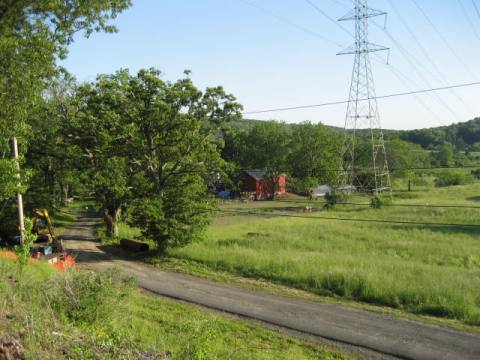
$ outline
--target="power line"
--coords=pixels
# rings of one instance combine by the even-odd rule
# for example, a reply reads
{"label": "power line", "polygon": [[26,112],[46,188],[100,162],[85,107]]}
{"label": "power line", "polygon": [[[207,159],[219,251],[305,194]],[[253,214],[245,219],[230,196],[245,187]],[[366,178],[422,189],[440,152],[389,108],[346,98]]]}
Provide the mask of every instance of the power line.
{"label": "power line", "polygon": [[[402,55],[416,73],[418,77],[422,79],[422,80],[428,87],[432,87],[431,83],[427,79],[422,72],[415,63],[417,63],[428,72],[431,72],[429,70],[398,42],[388,30],[383,28],[382,26],[373,21],[372,23],[376,26],[384,31],[384,32],[396,46]],[[443,101],[438,94],[434,93],[431,95],[434,96],[441,105],[445,107],[445,109],[451,113],[456,121],[458,116],[457,115],[448,104]]]}
{"label": "power line", "polygon": [[[339,47],[344,47],[340,44],[327,38],[326,37],[312,30],[294,23],[286,18],[277,15],[262,7],[247,0],[239,0],[249,5],[258,9],[270,16],[271,16],[284,23],[301,31],[322,39]],[[345,32],[351,36],[354,36],[347,29],[342,26],[322,10],[314,3],[310,0],[305,0],[306,2],[322,15],[342,29]],[[455,122],[457,119],[457,114],[436,94],[429,94],[442,105],[455,117]],[[444,125],[447,124],[439,118],[417,95],[415,98],[420,104],[423,107],[435,118]],[[390,71],[405,85],[405,82],[400,79],[399,74],[404,78],[409,79],[406,75],[401,73],[399,69],[394,69],[391,64],[387,64]],[[411,65],[420,77],[422,77],[426,83],[427,87],[431,87],[428,81],[421,74],[413,63],[407,58]],[[245,112],[242,114],[254,114],[268,112],[272,112],[269,110],[267,111],[259,111]],[[349,102],[335,102],[324,105],[330,105],[345,104]],[[395,43],[400,46],[393,38],[390,33],[388,34]],[[289,108],[285,110],[293,110],[298,108],[294,106],[292,109]],[[405,86],[410,91],[410,86]],[[430,71],[427,67],[425,71]],[[410,82],[414,83],[411,79]],[[300,109],[305,107],[301,106]],[[337,1],[335,2],[339,3],[341,2]],[[387,30],[381,28],[385,31]],[[284,111],[283,109],[279,111]]]}
{"label": "power line", "polygon": [[[406,204],[390,203],[388,204],[384,204],[381,206],[390,207],[396,207],[419,208],[444,208],[465,209],[476,209],[480,210],[480,206],[468,205],[457,205],[435,204]],[[299,199],[301,200],[275,200],[279,202],[292,203],[298,203],[311,204],[317,201],[313,200]],[[336,203],[336,205],[345,205],[362,206],[366,206],[370,207],[372,203],[342,202],[340,203]],[[299,206],[291,206],[287,209],[299,209]]]}
{"label": "power line", "polygon": [[420,5],[417,0],[411,0],[411,1],[421,13],[426,20],[438,36],[453,55],[469,74],[471,76],[475,79],[478,77],[474,74],[463,60],[453,48],[447,40],[438,29],[428,15],[423,9]]}
{"label": "power line", "polygon": [[[340,44],[325,38],[324,36],[317,33],[309,29],[302,26],[296,24],[285,18],[279,16],[258,5],[246,0],[239,0],[249,5],[258,9],[284,23],[301,31],[320,38],[334,44],[339,47],[344,47]],[[322,10],[310,0],[306,0],[309,5],[311,6],[322,15],[339,27],[345,32],[351,36],[354,37],[352,33],[341,25]],[[442,122],[438,116],[428,107],[422,102],[418,96],[415,96],[415,99],[435,117],[438,121]],[[453,114],[452,109],[447,106],[436,94],[434,98],[441,104],[446,107]],[[390,64],[389,65],[388,69],[393,72],[396,77],[400,77],[394,71]],[[395,70],[400,73],[399,69]],[[427,83],[427,87],[431,85]],[[406,89],[410,89],[408,85]],[[406,78],[405,74],[402,76]],[[253,113],[258,113],[256,112],[250,112]],[[444,126],[446,124],[443,122]]]}
{"label": "power line", "polygon": [[324,17],[341,29],[350,36],[354,38],[354,34],[350,31],[344,27],[339,24],[338,21],[331,17],[311,0],[305,0],[307,4],[308,4],[314,9],[318,12]]}
{"label": "power line", "polygon": [[[400,82],[405,86],[408,91],[412,91],[412,89],[408,83],[408,82],[415,83],[405,75],[399,70],[395,68],[392,64],[387,64],[387,65],[389,69]],[[434,118],[440,123],[444,123],[436,113],[428,106],[426,104],[423,100],[418,94],[414,94],[414,96],[418,103]]]}
{"label": "power line", "polygon": [[477,29],[474,25],[462,1],[463,0],[457,0],[467,21],[472,29],[473,32],[475,36],[478,40],[480,40],[480,36]]}
{"label": "power line", "polygon": [[[394,67],[389,63],[387,61],[387,69],[391,71],[398,80],[410,91],[412,90],[410,86],[405,82],[405,79],[413,84],[413,81],[408,79],[408,77],[399,70]],[[439,122],[444,123],[437,114],[432,111],[419,96],[415,95],[415,99],[419,102],[421,106],[425,108],[427,112],[439,121]],[[336,25],[342,28],[342,30],[349,32],[346,30],[336,21]],[[434,98],[441,103],[442,103],[441,99]],[[381,57],[377,54],[373,54],[378,58]],[[446,79],[444,84],[447,85]],[[383,63],[383,61],[376,61]],[[353,37],[353,34],[349,34]],[[382,30],[385,31],[385,29]],[[305,0],[308,1],[310,0]],[[322,14],[323,16],[323,11]]]}
{"label": "power line", "polygon": [[[304,0],[308,3],[314,8],[323,16],[325,17],[332,22],[333,22],[340,28],[349,35],[354,38],[354,35],[349,31],[342,26],[336,21],[333,19],[310,0]],[[448,111],[455,115],[452,110],[452,109],[447,106],[437,94],[436,96],[436,100],[446,107]],[[396,43],[399,48],[400,52],[402,49],[399,43],[393,39],[393,37],[390,33],[386,34]],[[404,83],[398,76],[399,71],[398,69],[396,74],[392,67],[388,67],[388,69],[393,72],[395,76],[400,79],[402,83]],[[417,97],[415,97],[417,101],[418,101],[426,108],[428,112],[433,113],[430,109],[426,107],[424,103]],[[435,114],[432,115],[440,122],[442,122],[439,117]],[[398,11],[394,9],[400,17],[403,23],[403,20],[400,15]],[[447,85],[448,83],[444,78],[444,85]],[[427,80],[426,82],[427,86],[431,87]],[[463,99],[459,98],[459,100],[463,102],[466,105]],[[404,21],[404,24],[408,29],[409,30],[408,26]],[[387,32],[384,26],[382,29],[385,32]],[[412,67],[415,67],[415,64],[411,64]],[[407,89],[411,90],[408,85],[407,87],[406,85]],[[403,77],[407,77],[404,74]],[[436,67],[434,63],[433,65],[435,67]],[[391,64],[386,64],[389,65]]]}
{"label": "power line", "polygon": [[[466,205],[457,205],[435,204],[403,204],[391,203],[389,204],[384,204],[381,206],[390,207],[394,207],[429,208],[448,208],[469,209],[479,209],[480,211],[480,206]],[[311,200],[302,199],[298,200],[275,200],[279,202],[292,203],[298,203],[311,204],[317,200]],[[365,206],[371,206],[371,204],[369,203],[341,202],[343,203],[337,203],[337,205],[344,205]],[[292,206],[288,208],[300,208],[297,206]]]}
{"label": "power line", "polygon": [[317,220],[330,220],[339,221],[358,222],[379,223],[400,224],[404,225],[425,226],[453,227],[480,228],[480,225],[476,224],[445,223],[427,222],[420,222],[404,221],[396,220],[374,219],[367,219],[363,218],[359,219],[351,218],[335,217],[315,216],[295,215],[272,213],[274,212],[266,213],[267,212],[261,213],[251,211],[233,210],[217,209],[213,211],[225,213],[235,213],[239,214],[256,216],[279,217],[295,218]]}
{"label": "power line", "polygon": [[[475,82],[458,84],[440,87],[437,87],[419,90],[404,92],[396,93],[368,98],[359,99],[359,101],[368,101],[374,99],[383,99],[418,94],[427,93],[458,88],[474,86],[480,85],[480,80]],[[250,111],[244,112],[241,114],[246,115],[284,111],[287,111],[320,107],[337,105],[348,104],[348,100],[344,100],[340,101],[335,101],[316,104],[287,107],[273,108],[264,110]]]}
{"label": "power line", "polygon": [[472,0],[472,3],[479,18],[480,20],[480,10],[475,1],[476,0]]}
{"label": "power line", "polygon": [[[415,171],[438,170],[448,170],[471,169],[475,169],[480,168],[480,164],[476,165],[460,166],[449,166],[427,167],[421,167],[399,168],[392,168],[389,170],[394,171]],[[345,170],[337,169],[324,169],[323,172],[342,172]],[[358,172],[368,172],[369,169],[355,168],[354,170]]]}
{"label": "power line", "polygon": [[[445,205],[441,204],[435,205],[424,204],[426,205],[418,204],[384,204],[381,206],[392,207],[399,207],[420,208],[446,208],[467,209],[480,209],[480,206],[460,205]],[[367,203],[360,203],[347,202],[343,203],[337,203],[337,204],[342,205],[346,205],[367,206],[371,206],[371,204]]]}
{"label": "power line", "polygon": [[[442,81],[444,85],[448,85],[448,81],[444,75],[440,70],[425,48],[420,42],[418,38],[412,30],[398,9],[392,1],[388,0],[389,3],[399,18],[404,27],[405,27],[427,60],[438,75],[438,78]],[[456,90],[451,90],[452,95],[454,95],[457,100],[461,102],[469,112],[473,112],[471,108],[467,104],[464,99],[459,96],[455,91]],[[462,0],[458,0],[459,2]]]}
{"label": "power line", "polygon": [[282,22],[298,30],[332,44],[338,47],[342,47],[342,45],[328,38],[321,34],[303,26],[297,24],[282,16],[276,14],[259,5],[248,0],[238,0],[250,6],[259,10],[273,18],[274,18],[278,21]]}

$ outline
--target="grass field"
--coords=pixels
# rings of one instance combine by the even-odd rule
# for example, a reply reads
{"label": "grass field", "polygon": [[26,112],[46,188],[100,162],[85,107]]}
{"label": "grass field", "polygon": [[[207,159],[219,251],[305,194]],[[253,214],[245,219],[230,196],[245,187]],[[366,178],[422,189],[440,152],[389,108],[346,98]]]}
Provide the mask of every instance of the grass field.
{"label": "grass field", "polygon": [[[416,313],[456,319],[471,325],[480,326],[480,209],[468,209],[390,206],[379,209],[356,205],[337,205],[333,210],[304,213],[300,210],[306,205],[305,201],[244,202],[228,202],[221,205],[222,210],[240,212],[249,210],[249,214],[219,212],[207,233],[206,240],[169,252],[172,257],[203,265],[214,271],[222,271],[246,277],[265,280],[301,289],[317,294],[392,307]],[[453,205],[480,206],[480,183],[471,185],[440,188],[423,188],[410,193],[404,192],[396,193],[395,205]],[[414,222],[479,225],[474,227],[399,224],[321,219],[322,217],[358,219],[377,219]],[[355,197],[353,203],[369,203],[367,198]],[[276,217],[281,214],[292,216],[306,216],[315,218]],[[309,205],[322,207],[322,200]]]}
{"label": "grass field", "polygon": [[268,329],[239,320],[225,318],[214,313],[142,293],[130,282],[121,278],[116,270],[106,273],[76,272],[65,274],[57,273],[47,265],[31,264],[22,269],[13,261],[0,257],[0,301],[3,305],[0,309],[0,343],[5,335],[13,337],[21,343],[28,359],[223,359],[347,359],[343,354],[290,338],[277,331]]}

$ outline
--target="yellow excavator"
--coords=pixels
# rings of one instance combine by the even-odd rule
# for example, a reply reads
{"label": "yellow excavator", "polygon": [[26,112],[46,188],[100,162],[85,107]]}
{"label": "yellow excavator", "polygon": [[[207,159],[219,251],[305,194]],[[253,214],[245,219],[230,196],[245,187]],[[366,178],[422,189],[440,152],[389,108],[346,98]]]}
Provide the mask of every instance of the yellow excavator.
{"label": "yellow excavator", "polygon": [[[50,244],[55,248],[56,252],[64,252],[63,242],[57,238],[53,224],[47,209],[38,208],[34,210],[34,215],[32,219],[32,233],[37,234],[37,242],[45,243]],[[42,232],[42,229],[47,229],[47,233]]]}

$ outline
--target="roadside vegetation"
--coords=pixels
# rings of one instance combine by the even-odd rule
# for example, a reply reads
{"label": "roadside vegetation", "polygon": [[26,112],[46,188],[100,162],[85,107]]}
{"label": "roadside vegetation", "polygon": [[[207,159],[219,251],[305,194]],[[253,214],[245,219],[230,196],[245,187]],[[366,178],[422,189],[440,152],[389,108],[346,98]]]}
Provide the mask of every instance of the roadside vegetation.
{"label": "roadside vegetation", "polygon": [[49,266],[34,262],[21,268],[15,261],[0,256],[0,285],[0,302],[5,305],[0,310],[0,341],[4,346],[7,338],[17,344],[28,359],[50,358],[63,359],[270,359],[347,359],[344,355],[288,337],[274,330],[270,330],[238,320],[228,319],[210,312],[143,293],[136,289],[132,280],[121,276],[118,271],[113,269],[105,273],[79,272],[59,273]]}

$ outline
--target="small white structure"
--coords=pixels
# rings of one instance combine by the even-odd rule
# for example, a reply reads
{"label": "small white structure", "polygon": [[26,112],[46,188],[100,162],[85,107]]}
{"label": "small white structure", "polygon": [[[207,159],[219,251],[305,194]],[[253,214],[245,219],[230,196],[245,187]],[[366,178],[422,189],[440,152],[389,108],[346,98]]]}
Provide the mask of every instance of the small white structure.
{"label": "small white structure", "polygon": [[332,190],[332,188],[328,185],[322,185],[315,188],[313,188],[311,192],[311,196],[313,199],[321,197],[324,197],[326,194],[331,192]]}

